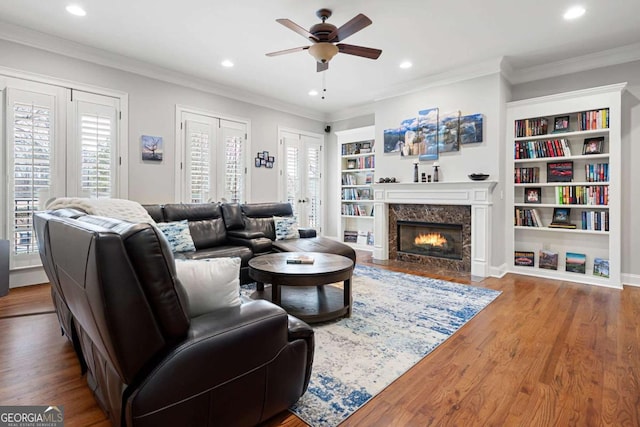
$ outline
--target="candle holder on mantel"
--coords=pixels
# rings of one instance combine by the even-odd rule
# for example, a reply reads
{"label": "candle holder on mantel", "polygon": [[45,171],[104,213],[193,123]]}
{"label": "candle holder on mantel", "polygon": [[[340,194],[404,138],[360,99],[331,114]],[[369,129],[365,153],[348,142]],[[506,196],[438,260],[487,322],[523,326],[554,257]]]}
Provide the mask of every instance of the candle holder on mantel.
{"label": "candle holder on mantel", "polygon": [[416,161],[414,163],[414,177],[413,182],[415,183],[419,182],[419,172],[418,167],[419,163],[420,162]]}
{"label": "candle holder on mantel", "polygon": [[439,161],[438,163],[437,161],[433,163],[434,171],[433,182],[439,182],[439,166],[440,168]]}

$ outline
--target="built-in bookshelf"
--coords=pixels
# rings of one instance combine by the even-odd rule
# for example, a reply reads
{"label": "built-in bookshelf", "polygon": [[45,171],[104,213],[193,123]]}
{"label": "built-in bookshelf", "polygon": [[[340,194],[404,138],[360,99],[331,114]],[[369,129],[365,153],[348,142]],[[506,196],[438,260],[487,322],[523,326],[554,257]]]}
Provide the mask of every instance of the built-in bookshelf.
{"label": "built-in bookshelf", "polygon": [[374,234],[374,225],[373,194],[372,185],[374,181],[375,163],[375,130],[373,126],[336,132],[338,143],[338,163],[340,171],[339,179],[340,187],[340,206],[338,226],[338,239],[356,248],[366,250],[373,250]]}
{"label": "built-in bookshelf", "polygon": [[510,272],[612,287],[621,287],[621,200],[621,96],[626,84],[619,84],[507,103],[507,170],[514,174],[506,185],[507,217],[513,217],[513,225],[507,228],[506,260]]}

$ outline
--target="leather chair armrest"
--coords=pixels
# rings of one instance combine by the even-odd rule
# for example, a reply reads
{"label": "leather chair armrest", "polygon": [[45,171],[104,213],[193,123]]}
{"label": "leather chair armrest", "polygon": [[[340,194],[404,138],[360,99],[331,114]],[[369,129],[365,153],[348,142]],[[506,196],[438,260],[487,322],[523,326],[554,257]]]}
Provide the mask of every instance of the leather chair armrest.
{"label": "leather chair armrest", "polygon": [[300,238],[310,238],[317,237],[317,233],[315,229],[309,228],[298,228],[299,232]]}
{"label": "leather chair armrest", "polygon": [[293,341],[298,339],[302,339],[306,341],[308,350],[307,352],[306,373],[303,391],[307,389],[310,379],[314,357],[315,342],[313,329],[303,321],[291,315],[288,316],[289,330],[289,341]]}
{"label": "leather chair armrest", "polygon": [[[314,351],[300,340],[289,342],[289,316],[282,308],[263,300],[257,300],[235,307],[219,310],[193,318],[188,335],[181,343],[169,352],[129,398],[134,416],[141,416],[186,400],[217,387],[222,386],[270,363],[286,351],[299,352],[302,348],[308,353]],[[301,335],[305,325],[297,324],[296,329]],[[310,373],[305,372],[305,381]]]}
{"label": "leather chair armrest", "polygon": [[227,231],[227,237],[233,237],[241,239],[245,239],[247,240],[265,237],[265,236],[263,232],[256,231],[234,230],[229,230],[231,231]]}

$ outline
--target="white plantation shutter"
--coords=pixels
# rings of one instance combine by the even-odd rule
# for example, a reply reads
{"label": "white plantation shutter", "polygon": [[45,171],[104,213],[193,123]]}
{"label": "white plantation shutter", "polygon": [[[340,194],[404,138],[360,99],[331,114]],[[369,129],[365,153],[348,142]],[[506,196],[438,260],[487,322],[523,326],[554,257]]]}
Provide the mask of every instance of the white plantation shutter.
{"label": "white plantation shutter", "polygon": [[224,185],[221,196],[230,202],[242,203],[246,201],[245,193],[246,157],[246,125],[242,123],[225,120],[220,120],[220,126],[222,137],[222,141],[224,152],[224,175],[222,178]]}
{"label": "white plantation shutter", "polygon": [[54,133],[54,96],[17,91],[10,92],[8,107],[8,126],[11,174],[10,179],[10,188],[12,203],[10,215],[13,254],[31,254],[37,251],[37,244],[33,230],[33,212],[38,210],[43,197],[47,197],[51,182],[52,157]]}
{"label": "white plantation shutter", "polygon": [[298,204],[298,200],[300,200],[301,194],[300,165],[299,146],[299,142],[297,139],[284,137],[284,152],[285,196],[285,200],[290,203],[296,216],[297,216]]}
{"label": "white plantation shutter", "polygon": [[69,153],[74,153],[70,157],[67,176],[71,187],[75,186],[75,193],[70,187],[67,194],[93,198],[118,198],[117,183],[118,155],[117,132],[117,118],[118,100],[108,97],[73,90],[73,98],[72,113],[69,119],[69,132],[70,138],[67,149]]}
{"label": "white plantation shutter", "polygon": [[320,144],[311,142],[306,143],[307,155],[307,184],[306,192],[308,200],[307,212],[307,226],[317,229],[321,228],[321,201],[322,179],[322,153]]}
{"label": "white plantation shutter", "polygon": [[213,142],[211,126],[209,123],[203,123],[187,120],[186,125],[187,159],[186,165],[187,175],[187,193],[189,203],[201,203],[205,202],[209,199],[211,191],[212,167],[212,157],[213,159],[212,146]]}

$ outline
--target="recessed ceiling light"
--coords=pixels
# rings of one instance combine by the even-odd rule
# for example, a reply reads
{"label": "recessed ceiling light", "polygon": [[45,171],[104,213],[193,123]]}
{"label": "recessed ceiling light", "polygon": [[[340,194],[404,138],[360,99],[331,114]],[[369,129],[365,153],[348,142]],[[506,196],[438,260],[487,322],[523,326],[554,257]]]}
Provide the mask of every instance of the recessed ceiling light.
{"label": "recessed ceiling light", "polygon": [[318,95],[318,91],[313,89],[308,92],[309,97],[310,96],[316,96]]}
{"label": "recessed ceiling light", "polygon": [[86,11],[80,6],[75,4],[71,4],[66,6],[66,11],[71,14],[77,16],[86,16]]}
{"label": "recessed ceiling light", "polygon": [[563,16],[565,20],[572,20],[580,17],[585,14],[586,11],[584,7],[580,6],[573,6],[566,11]]}
{"label": "recessed ceiling light", "polygon": [[404,62],[400,63],[399,67],[403,69],[407,69],[412,67],[412,63],[409,61],[402,61]]}
{"label": "recessed ceiling light", "polygon": [[229,68],[234,66],[234,64],[231,60],[225,59],[227,60],[223,60],[221,64],[223,66]]}

